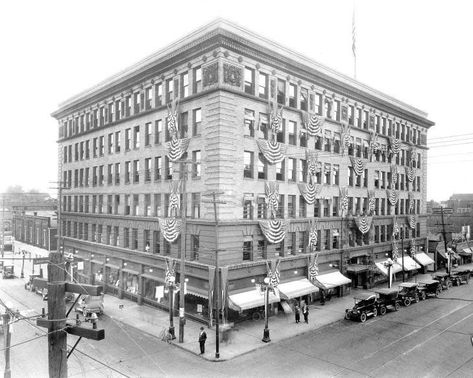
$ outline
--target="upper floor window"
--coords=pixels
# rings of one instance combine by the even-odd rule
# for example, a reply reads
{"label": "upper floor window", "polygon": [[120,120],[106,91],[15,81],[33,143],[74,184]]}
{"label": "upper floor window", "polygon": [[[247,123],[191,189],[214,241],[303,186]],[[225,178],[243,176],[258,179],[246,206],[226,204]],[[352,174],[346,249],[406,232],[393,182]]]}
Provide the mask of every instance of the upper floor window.
{"label": "upper floor window", "polygon": [[181,74],[181,96],[184,98],[188,96],[189,94],[189,76],[188,72],[184,72],[186,73]]}
{"label": "upper floor window", "polygon": [[258,95],[259,95],[260,98],[267,99],[268,97],[268,75],[260,72],[259,75]]}
{"label": "upper floor window", "polygon": [[171,79],[166,80],[166,102],[169,102],[173,100],[174,84],[172,77]]}
{"label": "upper floor window", "polygon": [[162,141],[162,120],[156,120],[155,123],[155,139],[154,143],[156,144],[160,144]]}
{"label": "upper floor window", "polygon": [[162,83],[159,83],[155,85],[155,103],[156,107],[160,106],[162,105],[163,95],[163,88]]}
{"label": "upper floor window", "polygon": [[295,108],[297,105],[297,89],[296,85],[292,84],[289,84],[289,106]]}
{"label": "upper floor window", "polygon": [[300,101],[300,109],[304,111],[307,111],[308,109],[308,90],[304,88],[301,88],[300,95],[301,96]]}
{"label": "upper floor window", "polygon": [[125,150],[130,150],[131,146],[131,129],[129,128],[125,130]]}
{"label": "upper floor window", "polygon": [[199,108],[193,110],[193,123],[192,127],[193,127],[192,131],[192,135],[195,136],[201,135],[202,110]]}
{"label": "upper floor window", "polygon": [[192,154],[192,160],[193,164],[192,169],[192,175],[194,178],[201,177],[201,151],[193,151]]}
{"label": "upper floor window", "polygon": [[244,175],[242,175],[246,178],[253,178],[254,164],[254,153],[249,151],[244,151]]}
{"label": "upper floor window", "polygon": [[244,134],[245,136],[254,137],[255,135],[255,114],[254,110],[246,109],[245,108],[244,125]]}
{"label": "upper floor window", "polygon": [[139,125],[134,127],[133,147],[134,149],[138,149],[140,146],[140,127]]}
{"label": "upper floor window", "polygon": [[196,93],[202,90],[202,71],[201,67],[195,67],[193,71],[193,92]]}
{"label": "upper floor window", "polygon": [[152,99],[153,101],[152,94],[152,89],[153,88],[149,87],[145,89],[145,109],[147,110],[151,108],[152,104]]}
{"label": "upper floor window", "polygon": [[255,73],[253,69],[246,67],[245,66],[244,76],[245,92],[249,94],[254,94]]}
{"label": "upper floor window", "polygon": [[286,84],[284,80],[278,79],[277,86],[277,100],[278,104],[286,105],[285,104],[286,88]]}
{"label": "upper floor window", "polygon": [[289,144],[296,145],[296,122],[294,121],[289,121],[288,124],[288,142]]}
{"label": "upper floor window", "polygon": [[152,125],[152,123],[150,122],[145,124],[145,146],[149,146],[151,143]]}

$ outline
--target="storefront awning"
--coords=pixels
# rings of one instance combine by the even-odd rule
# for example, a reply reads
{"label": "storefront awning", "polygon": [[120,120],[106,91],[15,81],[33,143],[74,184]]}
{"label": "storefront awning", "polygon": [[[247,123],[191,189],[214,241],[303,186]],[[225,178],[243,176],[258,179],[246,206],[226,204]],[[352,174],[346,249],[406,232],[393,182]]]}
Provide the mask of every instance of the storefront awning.
{"label": "storefront awning", "polygon": [[406,271],[410,271],[418,269],[422,268],[421,267],[416,261],[409,256],[405,256],[402,258],[403,257],[397,259],[399,260],[397,262],[402,264],[403,261],[404,263],[404,270]]}
{"label": "storefront awning", "polygon": [[122,272],[124,272],[134,275],[138,275],[136,276],[140,275],[140,272],[137,271],[132,269],[124,268],[123,267]]}
{"label": "storefront awning", "polygon": [[[386,260],[375,262],[376,267],[381,271],[381,273],[387,276],[388,274],[388,269],[385,265]],[[395,274],[401,271],[402,271],[402,267],[399,263],[395,262],[393,262],[393,264],[391,267],[391,274]]]}
{"label": "storefront awning", "polygon": [[369,270],[369,265],[350,264],[351,265],[347,265],[347,272],[357,273],[361,273]]}
{"label": "storefront awning", "polygon": [[281,299],[289,299],[306,295],[315,292],[319,290],[319,288],[310,282],[307,278],[304,278],[293,281],[281,283],[277,286],[279,290]]}
{"label": "storefront awning", "polygon": [[346,278],[340,271],[336,270],[322,273],[316,276],[315,281],[315,285],[322,289],[329,289],[337,287],[343,285],[351,283],[351,279]]}
{"label": "storefront awning", "polygon": [[158,282],[162,284],[165,282],[164,277],[163,278],[155,276],[151,274],[145,273],[144,273],[140,276],[146,279],[151,280]]}
{"label": "storefront awning", "polygon": [[426,253],[422,252],[415,254],[414,259],[420,264],[424,266],[431,265],[429,264],[434,264],[434,260],[427,255]]}
{"label": "storefront awning", "polygon": [[[264,302],[265,298],[264,292],[260,292],[259,288],[255,288],[241,293],[230,294],[228,303],[230,308],[236,311],[240,312],[249,309],[264,306]],[[274,294],[273,292],[269,291],[269,303],[275,303],[280,301],[279,296]]]}
{"label": "storefront awning", "polygon": [[186,293],[184,294],[188,294],[192,295],[206,299],[208,299],[208,291],[204,289],[200,288],[193,287],[187,286],[186,289]]}
{"label": "storefront awning", "polygon": [[464,248],[458,252],[460,254],[458,255],[467,256],[471,256],[473,253],[473,252],[472,248]]}

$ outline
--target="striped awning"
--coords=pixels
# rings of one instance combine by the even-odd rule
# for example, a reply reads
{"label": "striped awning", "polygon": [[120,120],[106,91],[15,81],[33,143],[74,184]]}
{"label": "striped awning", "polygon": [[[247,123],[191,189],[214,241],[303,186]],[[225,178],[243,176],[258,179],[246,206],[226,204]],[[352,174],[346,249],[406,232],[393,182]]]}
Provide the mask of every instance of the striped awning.
{"label": "striped awning", "polygon": [[[230,308],[236,311],[241,312],[248,309],[264,306],[264,302],[265,298],[264,292],[261,292],[259,288],[255,288],[250,290],[242,292],[229,295],[228,302]],[[279,295],[274,294],[273,292],[269,291],[269,303],[275,303],[280,301]]]}
{"label": "striped awning", "polygon": [[315,277],[315,285],[322,289],[329,289],[351,283],[351,279],[345,277],[339,270],[324,272],[320,274]]}
{"label": "striped awning", "polygon": [[319,290],[319,288],[310,282],[307,278],[304,278],[293,281],[281,283],[277,286],[279,290],[281,299],[289,299],[298,297],[310,294]]}
{"label": "striped awning", "polygon": [[404,269],[405,271],[409,271],[416,270],[421,268],[421,265],[420,265],[409,256],[405,256],[397,259],[400,264],[404,263]]}
{"label": "striped awning", "polygon": [[[387,276],[388,274],[388,269],[385,265],[385,262],[388,260],[386,259],[381,261],[375,262],[376,267],[381,271],[381,273]],[[401,271],[402,271],[402,267],[399,263],[395,262],[393,262],[393,264],[391,268],[391,274],[395,274]]]}
{"label": "striped awning", "polygon": [[434,264],[434,260],[427,255],[426,253],[422,252],[415,254],[414,259],[420,264],[424,266],[431,265],[429,264]]}

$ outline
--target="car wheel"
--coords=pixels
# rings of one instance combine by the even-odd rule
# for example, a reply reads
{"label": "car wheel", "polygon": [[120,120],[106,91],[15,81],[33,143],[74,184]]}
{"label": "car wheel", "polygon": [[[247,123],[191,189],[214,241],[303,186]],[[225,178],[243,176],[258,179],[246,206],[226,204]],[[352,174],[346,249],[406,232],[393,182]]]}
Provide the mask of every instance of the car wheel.
{"label": "car wheel", "polygon": [[435,295],[437,298],[439,296],[440,292],[439,288],[438,290],[437,288]]}
{"label": "car wheel", "polygon": [[362,312],[360,316],[360,320],[362,323],[366,322],[367,318],[367,316],[365,312]]}
{"label": "car wheel", "polygon": [[407,307],[410,306],[411,302],[410,298],[405,298],[403,303],[405,304],[403,305]]}
{"label": "car wheel", "polygon": [[376,307],[374,307],[373,312],[373,317],[377,317],[378,313],[378,311]]}
{"label": "car wheel", "polygon": [[422,300],[426,300],[426,293],[424,292],[422,292],[421,297]]}
{"label": "car wheel", "polygon": [[346,320],[350,320],[351,319],[350,312],[348,311],[346,312],[345,313],[345,318]]}
{"label": "car wheel", "polygon": [[385,306],[381,306],[379,310],[380,315],[382,316],[386,314],[387,310]]}
{"label": "car wheel", "polygon": [[400,303],[399,302],[395,302],[395,306],[394,304],[395,311],[398,311],[400,308]]}
{"label": "car wheel", "polygon": [[419,296],[417,293],[414,298],[415,303],[418,303],[420,300]]}

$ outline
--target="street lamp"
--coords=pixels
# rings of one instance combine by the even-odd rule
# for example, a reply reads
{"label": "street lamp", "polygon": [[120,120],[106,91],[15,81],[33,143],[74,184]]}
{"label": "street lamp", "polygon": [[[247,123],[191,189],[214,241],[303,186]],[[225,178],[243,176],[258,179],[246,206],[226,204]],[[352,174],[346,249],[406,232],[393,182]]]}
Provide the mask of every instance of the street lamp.
{"label": "street lamp", "polygon": [[172,340],[173,340],[177,337],[175,337],[175,333],[173,321],[173,304],[174,294],[175,282],[175,278],[174,276],[170,276],[168,280],[168,284],[167,284],[169,291],[169,323],[170,321],[169,330],[169,334]]}
{"label": "street lamp", "polygon": [[388,288],[391,288],[392,284],[392,280],[391,269],[394,263],[392,259],[390,258],[389,258],[384,262],[384,266],[388,269]]}
{"label": "street lamp", "polygon": [[270,332],[268,326],[268,320],[269,316],[268,312],[269,308],[269,297],[270,281],[269,277],[265,277],[262,284],[262,288],[264,288],[265,292],[265,326],[262,341],[267,343],[271,341],[270,336]]}

